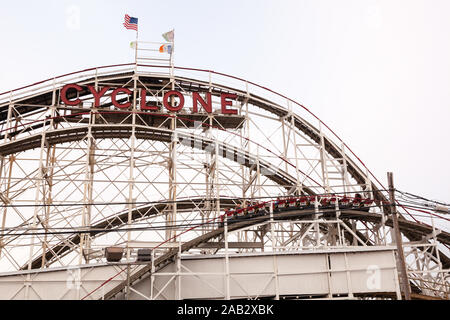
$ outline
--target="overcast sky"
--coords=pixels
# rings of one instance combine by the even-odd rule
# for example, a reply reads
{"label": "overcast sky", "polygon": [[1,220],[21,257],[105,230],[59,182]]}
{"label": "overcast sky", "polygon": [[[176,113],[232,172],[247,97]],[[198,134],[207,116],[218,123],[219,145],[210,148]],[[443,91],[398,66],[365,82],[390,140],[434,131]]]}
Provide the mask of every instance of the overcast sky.
{"label": "overcast sky", "polygon": [[123,29],[124,13],[139,18],[139,40],[163,41],[161,34],[175,27],[175,64],[179,66],[205,68],[245,78],[280,92],[305,105],[335,131],[355,152],[381,181],[386,184],[386,171],[393,171],[396,188],[450,203],[449,129],[450,109],[450,1],[374,0],[336,1],[274,1],[249,0],[205,1],[16,1],[1,2],[0,25],[2,46],[1,55],[0,92],[65,73],[102,65],[132,62],[135,55],[128,45],[135,38],[134,31]]}

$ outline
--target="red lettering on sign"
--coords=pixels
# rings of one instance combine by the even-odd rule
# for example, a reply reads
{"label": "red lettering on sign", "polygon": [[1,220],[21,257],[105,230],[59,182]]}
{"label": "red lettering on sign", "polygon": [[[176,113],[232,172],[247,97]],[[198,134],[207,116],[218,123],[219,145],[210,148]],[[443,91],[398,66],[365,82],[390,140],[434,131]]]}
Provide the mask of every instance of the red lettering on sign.
{"label": "red lettering on sign", "polygon": [[116,98],[117,94],[121,93],[121,92],[131,95],[132,93],[133,92],[126,88],[118,88],[113,91],[111,95],[112,104],[118,108],[119,108],[123,109],[128,108],[131,106],[131,102],[123,103],[122,104],[118,102]]}
{"label": "red lettering on sign", "polygon": [[78,97],[77,99],[72,101],[68,100],[67,96],[66,95],[68,90],[72,88],[78,91],[82,91],[82,87],[78,85],[74,84],[70,84],[66,85],[62,88],[60,96],[61,96],[61,100],[67,105],[73,106],[77,105],[81,103],[81,101]]}
{"label": "red lettering on sign", "polygon": [[210,113],[212,112],[212,106],[211,93],[209,92],[207,92],[207,97],[206,95],[207,101],[206,103],[197,91],[192,93],[193,105],[193,112],[197,114],[198,110],[197,102],[201,102],[200,103],[207,112]]}
{"label": "red lettering on sign", "polygon": [[141,110],[150,110],[157,111],[159,108],[156,106],[147,105],[146,102],[146,89],[141,89],[141,93],[140,98],[141,96],[140,105]]}
{"label": "red lettering on sign", "polygon": [[[163,99],[163,103],[165,107],[168,110],[174,112],[176,112],[182,109],[184,105],[184,97],[180,92],[173,90],[172,90],[165,93]],[[178,106],[172,106],[170,105],[168,99],[172,96],[177,96],[180,100]]]}
{"label": "red lettering on sign", "polygon": [[[170,112],[178,112],[184,107],[185,99],[182,93],[176,90],[172,90],[165,93],[163,97],[163,106]],[[212,92],[205,92],[206,97],[204,99],[199,92],[192,92],[193,112],[197,113],[202,106],[207,113],[212,113]],[[71,89],[82,92],[84,88],[76,84],[67,84],[61,89],[60,98],[63,103],[69,106],[75,106],[82,103],[81,99],[69,100],[66,93]],[[117,100],[117,95],[122,93],[131,96],[134,92],[130,89],[122,87],[114,89],[111,94],[111,102],[116,108],[123,109],[129,108],[133,103],[129,101],[121,103]],[[235,109],[229,108],[233,104],[232,100],[237,98],[237,94],[227,93],[221,93],[221,114],[237,114],[239,110]],[[108,90],[113,89],[108,86],[103,87],[98,90],[93,86],[87,85],[88,89],[93,96],[94,100],[94,106],[96,107],[100,106],[100,99],[106,94]],[[146,110],[157,111],[161,108],[148,102],[148,105],[146,99],[147,90],[142,88],[140,91],[140,110]],[[174,105],[172,104],[177,97],[179,101],[178,105]]]}
{"label": "red lettering on sign", "polygon": [[237,110],[235,109],[227,109],[227,106],[231,106],[233,102],[226,99],[236,99],[237,97],[237,95],[236,94],[232,94],[222,93],[221,96],[221,110],[223,114],[237,114]]}
{"label": "red lettering on sign", "polygon": [[92,86],[88,85],[88,89],[90,90],[94,97],[95,101],[94,106],[96,107],[100,106],[100,99],[109,89],[109,87],[107,86],[102,89],[98,92],[96,90],[94,86]]}

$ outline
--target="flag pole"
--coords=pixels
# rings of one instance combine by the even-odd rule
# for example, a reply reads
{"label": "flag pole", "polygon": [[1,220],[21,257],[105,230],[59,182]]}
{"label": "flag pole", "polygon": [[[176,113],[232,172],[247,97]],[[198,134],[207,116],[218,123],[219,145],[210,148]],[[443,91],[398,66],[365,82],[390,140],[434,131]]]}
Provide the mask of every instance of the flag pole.
{"label": "flag pole", "polygon": [[136,73],[137,71],[137,62],[138,46],[138,28],[140,27],[137,27],[136,32],[136,36],[135,51],[135,63]]}
{"label": "flag pole", "polygon": [[174,68],[173,61],[173,55],[175,46],[174,43],[174,36],[175,38],[174,33],[175,35],[174,30],[173,28],[172,30],[173,37],[172,42],[172,49],[170,53],[170,61],[171,71],[171,75],[172,77],[174,73],[173,66]]}

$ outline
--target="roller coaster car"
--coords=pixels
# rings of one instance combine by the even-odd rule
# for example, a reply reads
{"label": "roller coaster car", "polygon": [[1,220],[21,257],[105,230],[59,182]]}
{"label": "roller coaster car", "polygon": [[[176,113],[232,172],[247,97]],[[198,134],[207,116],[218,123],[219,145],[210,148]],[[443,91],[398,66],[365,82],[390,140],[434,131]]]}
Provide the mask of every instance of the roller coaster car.
{"label": "roller coaster car", "polygon": [[287,208],[290,209],[297,209],[297,199],[295,198],[291,198],[287,200]]}
{"label": "roller coaster car", "polygon": [[300,198],[298,202],[298,205],[300,209],[304,209],[308,207],[310,205],[308,197],[304,196],[300,197]]}
{"label": "roller coaster car", "polygon": [[278,202],[280,201],[277,200],[272,202],[273,210],[275,213],[275,210],[279,209],[278,208]]}
{"label": "roller coaster car", "polygon": [[[283,199],[276,201],[276,209],[279,211],[284,211],[286,209],[287,205],[287,201]],[[275,207],[274,210],[275,212]]]}
{"label": "roller coaster car", "polygon": [[356,194],[355,197],[352,202],[352,209],[360,209],[362,205],[362,199],[360,195],[358,194]]}
{"label": "roller coaster car", "polygon": [[[316,204],[322,208],[335,208],[337,202],[341,209],[355,209],[368,212],[374,201],[370,199],[362,199],[361,194],[356,194],[354,199],[351,200],[345,196],[340,200],[335,196],[331,197],[326,196],[319,198],[316,196],[301,196],[300,198],[278,199],[273,202],[274,213],[276,212],[297,209],[314,208]],[[271,202],[256,203],[243,208],[239,206],[234,210],[226,210],[224,214],[220,217],[219,226],[223,228],[225,216],[228,216],[228,224],[241,220],[268,214],[270,211]]]}
{"label": "roller coaster car", "polygon": [[250,218],[257,216],[258,212],[258,208],[257,205],[251,205],[246,208],[246,216],[248,216]]}
{"label": "roller coaster car", "polygon": [[315,207],[316,205],[316,201],[318,205],[320,205],[320,201],[319,203],[316,197],[317,196],[310,196],[309,199],[309,206],[311,207]]}
{"label": "roller coaster car", "polygon": [[224,221],[227,216],[228,218],[228,224],[232,223],[234,219],[233,220],[234,212],[235,211],[230,210],[226,210],[224,214],[220,216],[219,227],[224,227]]}
{"label": "roller coaster car", "polygon": [[325,209],[329,208],[333,208],[334,206],[335,205],[331,206],[330,203],[330,198],[326,197],[322,197],[320,201],[320,204],[321,208]]}
{"label": "roller coaster car", "polygon": [[246,212],[244,208],[238,208],[235,210],[235,214],[232,216],[236,219],[242,219],[246,216],[245,215]]}
{"label": "roller coaster car", "polygon": [[329,203],[330,207],[335,208],[337,202],[337,198],[335,197],[331,197],[329,201]]}
{"label": "roller coaster car", "polygon": [[255,205],[255,208],[256,206],[255,213],[253,215],[253,217],[265,215],[269,213],[269,210],[266,210],[265,203],[260,203]]}
{"label": "roller coaster car", "polygon": [[371,199],[365,199],[362,204],[362,207],[359,209],[366,212],[370,212],[369,211],[372,206],[374,201]]}
{"label": "roller coaster car", "polygon": [[344,209],[350,208],[351,204],[350,203],[350,199],[344,196],[339,202],[339,208]]}

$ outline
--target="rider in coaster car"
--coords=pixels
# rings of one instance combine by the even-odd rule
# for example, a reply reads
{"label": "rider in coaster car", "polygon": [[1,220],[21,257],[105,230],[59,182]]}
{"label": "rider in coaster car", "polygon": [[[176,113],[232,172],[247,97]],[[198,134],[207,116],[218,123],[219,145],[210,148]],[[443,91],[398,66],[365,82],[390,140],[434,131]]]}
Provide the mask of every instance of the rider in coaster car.
{"label": "rider in coaster car", "polygon": [[356,192],[354,199],[352,203],[353,208],[359,208],[361,206],[362,202],[362,198],[361,194],[357,193]]}
{"label": "rider in coaster car", "polygon": [[363,205],[361,209],[362,210],[368,212],[372,206],[372,205],[374,201],[372,199],[368,198],[363,201]]}
{"label": "rider in coaster car", "polygon": [[284,199],[279,199],[277,200],[278,202],[278,209],[282,209],[286,208],[286,200]]}
{"label": "rider in coaster car", "polygon": [[296,206],[297,199],[295,198],[289,198],[288,201],[288,207],[291,208],[297,207]]}
{"label": "rider in coaster car", "polygon": [[256,207],[253,203],[249,203],[249,205],[247,207],[247,214],[251,217],[255,215],[256,211]]}
{"label": "rider in coaster car", "polygon": [[301,208],[305,208],[309,206],[309,200],[307,196],[301,196],[299,200],[299,207]]}
{"label": "rider in coaster car", "polygon": [[321,198],[320,203],[321,207],[323,207],[324,208],[329,206],[330,204],[330,198],[326,197],[328,196],[324,196],[322,197]]}
{"label": "rider in coaster car", "polygon": [[239,218],[240,217],[241,217],[245,214],[244,209],[244,207],[243,209],[240,203],[238,203],[236,207],[235,214],[235,216]]}
{"label": "rider in coaster car", "polygon": [[280,198],[278,196],[275,202],[273,202],[273,209],[274,211],[277,210],[280,202]]}

